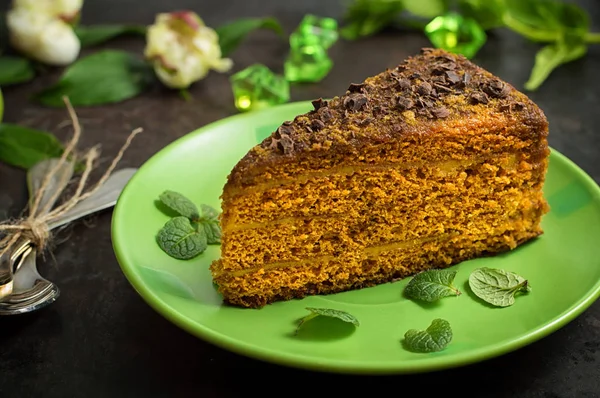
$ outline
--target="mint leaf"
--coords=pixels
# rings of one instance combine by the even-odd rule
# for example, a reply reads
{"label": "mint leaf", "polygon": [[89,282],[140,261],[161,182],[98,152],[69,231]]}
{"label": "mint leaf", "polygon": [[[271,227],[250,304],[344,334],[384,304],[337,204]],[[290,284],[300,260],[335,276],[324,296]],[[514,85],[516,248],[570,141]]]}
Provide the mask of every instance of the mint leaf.
{"label": "mint leaf", "polygon": [[35,77],[35,72],[31,63],[26,58],[8,56],[0,57],[0,86],[6,86],[6,85],[22,83],[30,81]]}
{"label": "mint leaf", "polygon": [[578,39],[573,39],[569,42],[566,40],[560,40],[554,44],[545,46],[537,52],[533,69],[528,80],[524,85],[525,89],[532,91],[536,90],[548,77],[554,69],[561,65],[572,61],[582,57],[587,53],[587,45],[583,42],[583,38]]}
{"label": "mint leaf", "polygon": [[76,26],[74,30],[80,41],[82,47],[88,47],[98,45],[110,40],[118,36],[128,34],[141,35],[145,35],[146,31],[146,26],[130,25],[103,25],[81,26]]}
{"label": "mint leaf", "polygon": [[405,288],[404,293],[410,298],[429,302],[433,302],[448,296],[457,296],[462,293],[452,285],[457,272],[443,269],[439,270],[435,269],[416,274],[409,282]]}
{"label": "mint leaf", "polygon": [[404,0],[403,3],[404,6],[407,11],[419,17],[428,18],[432,18],[446,13],[448,9],[448,0]]}
{"label": "mint leaf", "polygon": [[265,18],[243,18],[227,24],[215,29],[219,37],[219,44],[221,48],[222,56],[225,57],[238,47],[246,36],[251,32],[257,29],[269,29],[281,36],[285,36],[283,30],[279,22],[274,17],[267,17]]}
{"label": "mint leaf", "polygon": [[429,327],[425,330],[421,330],[411,329],[406,332],[404,336],[404,346],[410,351],[418,353],[427,353],[441,351],[445,349],[447,345],[451,342],[453,335],[451,327],[448,321],[439,318],[433,320]]}
{"label": "mint leaf", "polygon": [[165,205],[182,216],[187,218],[192,221],[196,221],[200,216],[197,208],[195,204],[183,195],[177,192],[166,190],[159,196],[159,200]]}
{"label": "mint leaf", "polygon": [[404,10],[404,1],[400,0],[355,0],[348,8],[344,16],[344,20],[346,24],[340,31],[340,35],[348,40],[354,40],[375,34],[393,23],[394,19]]}
{"label": "mint leaf", "polygon": [[469,277],[469,285],[474,294],[483,300],[495,306],[506,307],[513,305],[515,301],[515,295],[519,292],[527,292],[531,291],[528,281],[516,274],[505,270],[484,267],[474,270]]}
{"label": "mint leaf", "polygon": [[183,216],[179,216],[169,220],[157,234],[157,242],[161,249],[173,258],[185,260],[193,258],[203,252],[207,247],[207,239],[203,229],[196,230],[192,225],[189,219]]}
{"label": "mint leaf", "polygon": [[202,204],[201,207],[202,212],[202,216],[200,217],[199,222],[204,229],[207,237],[208,244],[221,244],[221,239],[222,233],[218,217],[219,214],[217,210],[206,204]]}
{"label": "mint leaf", "polygon": [[37,94],[35,98],[41,103],[48,106],[59,107],[64,106],[62,96],[68,96],[73,106],[87,106],[119,102],[137,95],[144,91],[154,77],[151,66],[131,53],[117,50],[108,50],[95,53],[79,60],[70,66],[57,84]]}
{"label": "mint leaf", "polygon": [[310,320],[319,316],[323,316],[335,318],[339,319],[345,322],[350,323],[357,327],[361,325],[357,318],[347,312],[344,311],[326,308],[322,308],[306,307],[307,310],[311,312],[310,314],[301,319],[296,329],[296,334],[303,324]]}
{"label": "mint leaf", "polygon": [[10,165],[23,168],[28,169],[39,162],[46,159],[61,156],[64,148],[61,142],[53,135],[42,131],[28,128],[12,124],[2,123],[0,126],[0,161],[4,162]]}

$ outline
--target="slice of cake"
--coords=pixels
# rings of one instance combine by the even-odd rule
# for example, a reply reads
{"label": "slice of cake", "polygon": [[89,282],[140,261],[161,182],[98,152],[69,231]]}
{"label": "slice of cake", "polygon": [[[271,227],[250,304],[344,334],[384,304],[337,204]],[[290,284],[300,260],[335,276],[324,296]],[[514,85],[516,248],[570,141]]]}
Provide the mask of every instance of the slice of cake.
{"label": "slice of cake", "polygon": [[276,301],[363,288],[406,277],[427,269],[447,267],[467,259],[508,251],[541,234],[540,219],[549,210],[542,193],[549,153],[547,141],[548,123],[542,111],[522,93],[464,58],[441,50],[425,49],[397,67],[350,86],[345,94],[329,101],[313,100],[314,110],[283,123],[272,135],[250,150],[231,172],[222,195],[222,235],[221,258],[211,265],[211,272],[226,303],[246,307],[260,307]]}

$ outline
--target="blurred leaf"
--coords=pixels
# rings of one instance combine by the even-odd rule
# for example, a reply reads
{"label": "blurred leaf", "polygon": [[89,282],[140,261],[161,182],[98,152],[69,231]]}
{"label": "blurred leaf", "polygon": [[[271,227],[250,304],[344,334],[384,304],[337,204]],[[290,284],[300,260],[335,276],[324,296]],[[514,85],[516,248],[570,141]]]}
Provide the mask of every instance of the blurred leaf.
{"label": "blurred leaf", "polygon": [[372,35],[382,30],[392,24],[396,18],[404,9],[404,1],[400,0],[354,0],[348,8],[344,16],[344,20],[346,24],[340,31],[341,36],[348,40],[355,40],[359,38]]}
{"label": "blurred leaf", "polygon": [[139,25],[93,25],[91,26],[78,26],[75,28],[75,32],[79,39],[82,47],[88,47],[100,44],[110,40],[118,36],[128,34],[141,35],[145,35],[147,27]]}
{"label": "blurred leaf", "polygon": [[219,37],[219,44],[221,48],[222,56],[225,57],[238,47],[248,34],[257,29],[268,29],[272,30],[282,37],[284,36],[284,32],[279,22],[274,17],[268,17],[264,18],[244,18],[224,25],[216,29],[216,31]]}
{"label": "blurred leaf", "polygon": [[63,151],[63,145],[56,137],[51,134],[38,130],[28,128],[17,125],[2,123],[0,126],[0,161],[4,162],[13,166],[28,169],[40,161],[50,158],[61,156]]}
{"label": "blurred leaf", "polygon": [[35,72],[33,66],[29,60],[20,57],[6,56],[2,56],[0,59],[0,86],[8,85],[27,82],[31,80],[35,77]]}
{"label": "blurred leaf", "polygon": [[79,60],[68,68],[58,83],[37,94],[35,98],[44,105],[58,107],[64,106],[62,96],[67,96],[74,106],[86,106],[119,102],[134,97],[144,91],[153,80],[154,75],[151,66],[131,53],[117,50],[107,50],[95,53]]}
{"label": "blurred leaf", "polygon": [[487,30],[503,26],[503,15],[505,11],[505,4],[504,0],[460,0],[458,5],[459,11],[463,16],[471,18],[478,22],[483,29]]}
{"label": "blurred leaf", "polygon": [[409,12],[417,16],[425,18],[433,18],[437,16],[445,14],[448,10],[448,6],[449,0],[404,0],[404,8]]}

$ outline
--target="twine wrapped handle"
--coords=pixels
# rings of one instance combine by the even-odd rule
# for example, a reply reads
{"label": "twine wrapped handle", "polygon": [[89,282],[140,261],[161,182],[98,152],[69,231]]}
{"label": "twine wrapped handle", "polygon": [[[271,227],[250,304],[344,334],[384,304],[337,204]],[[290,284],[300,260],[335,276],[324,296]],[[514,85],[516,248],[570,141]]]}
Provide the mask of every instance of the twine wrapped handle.
{"label": "twine wrapped handle", "polygon": [[[0,222],[0,236],[4,235],[0,240],[0,257],[11,250],[20,239],[28,239],[35,245],[40,252],[47,246],[51,238],[49,225],[59,219],[76,205],[96,192],[108,179],[135,136],[143,131],[140,127],[131,132],[126,141],[100,179],[90,188],[84,192],[85,187],[88,180],[94,164],[100,153],[98,147],[93,147],[81,156],[85,166],[74,193],[61,204],[52,210],[48,208],[63,192],[58,190],[43,208],[41,206],[42,198],[52,179],[74,151],[81,136],[81,127],[76,114],[68,98],[63,96],[67,109],[73,125],[73,135],[56,165],[45,175],[40,187],[31,199],[31,203],[27,217],[11,221]],[[66,181],[60,181],[61,186],[66,186]],[[62,179],[68,178],[63,172]]]}

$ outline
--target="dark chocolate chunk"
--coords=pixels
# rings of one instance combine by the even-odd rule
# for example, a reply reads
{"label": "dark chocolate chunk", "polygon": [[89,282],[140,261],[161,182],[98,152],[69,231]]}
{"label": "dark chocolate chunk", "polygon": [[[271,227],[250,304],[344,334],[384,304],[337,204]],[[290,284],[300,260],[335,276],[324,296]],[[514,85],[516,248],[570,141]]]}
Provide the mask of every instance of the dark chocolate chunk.
{"label": "dark chocolate chunk", "polygon": [[438,83],[434,83],[433,86],[439,90],[446,92],[451,92],[452,90],[452,89],[443,85]]}
{"label": "dark chocolate chunk", "polygon": [[466,71],[463,75],[463,82],[466,86],[470,81],[471,79],[471,74],[467,72]]}
{"label": "dark chocolate chunk", "polygon": [[280,150],[285,154],[289,154],[289,153],[293,152],[294,147],[294,143],[292,139],[288,136],[286,135],[287,136],[282,136],[282,138],[278,141],[277,145]]}
{"label": "dark chocolate chunk", "polygon": [[400,73],[406,71],[406,66],[402,65],[400,65],[396,67],[395,71],[400,72]]}
{"label": "dark chocolate chunk", "polygon": [[325,127],[325,126],[324,122],[318,119],[313,119],[311,122],[310,126],[314,131],[318,131]]}
{"label": "dark chocolate chunk", "polygon": [[327,122],[333,118],[333,115],[330,109],[326,107],[325,107],[318,109],[318,114],[320,118],[321,121],[326,122]]}
{"label": "dark chocolate chunk", "polygon": [[479,103],[483,104],[487,104],[488,102],[488,98],[486,94],[481,92],[475,92],[471,94],[469,99],[472,104],[479,104]]}
{"label": "dark chocolate chunk", "polygon": [[511,90],[507,85],[502,82],[498,80],[494,80],[490,82],[482,85],[482,90],[487,94],[492,97],[497,98],[505,98]]}
{"label": "dark chocolate chunk", "polygon": [[433,107],[433,103],[430,101],[426,99],[421,98],[417,98],[417,103],[419,107],[424,109]]}
{"label": "dark chocolate chunk", "polygon": [[410,89],[411,85],[411,83],[408,79],[404,78],[401,78],[397,80],[397,84],[396,85],[397,89],[404,91]]}
{"label": "dark chocolate chunk", "polygon": [[430,94],[432,90],[432,87],[430,83],[426,82],[423,82],[417,86],[417,88],[416,90],[419,95],[426,96]]}
{"label": "dark chocolate chunk", "polygon": [[410,78],[415,79],[420,78],[421,76],[421,74],[417,72],[415,72],[411,74],[410,77]]}
{"label": "dark chocolate chunk", "polygon": [[291,121],[285,121],[281,124],[284,126],[291,126],[293,122]]}
{"label": "dark chocolate chunk", "polygon": [[346,97],[343,102],[343,106],[347,109],[351,110],[356,111],[360,110],[367,102],[367,97],[363,94],[354,93]]}
{"label": "dark chocolate chunk", "polygon": [[438,107],[431,109],[431,113],[434,114],[432,115],[438,118],[445,118],[449,116],[450,115],[450,111],[445,107],[442,106]]}
{"label": "dark chocolate chunk", "polygon": [[525,106],[526,105],[520,102],[515,102],[513,105],[513,109],[517,111],[520,111],[524,109]]}
{"label": "dark chocolate chunk", "polygon": [[366,117],[366,118],[357,122],[358,125],[362,127],[369,125],[373,120],[374,119],[370,117]]}
{"label": "dark chocolate chunk", "polygon": [[460,75],[453,71],[447,71],[446,74],[447,79],[453,84],[455,84],[461,81],[462,80]]}
{"label": "dark chocolate chunk", "polygon": [[312,101],[312,104],[316,111],[323,107],[327,107],[328,103],[329,102],[325,101],[321,98]]}
{"label": "dark chocolate chunk", "polygon": [[289,135],[293,132],[293,128],[288,125],[283,125],[279,127],[278,128],[275,135],[278,138],[285,135]]}
{"label": "dark chocolate chunk", "polygon": [[397,107],[402,110],[406,110],[410,109],[414,106],[414,102],[409,98],[405,97],[398,97],[397,102]]}
{"label": "dark chocolate chunk", "polygon": [[362,92],[364,88],[367,85],[364,83],[357,84],[353,83],[352,82],[348,88],[348,91],[352,93],[357,92]]}

